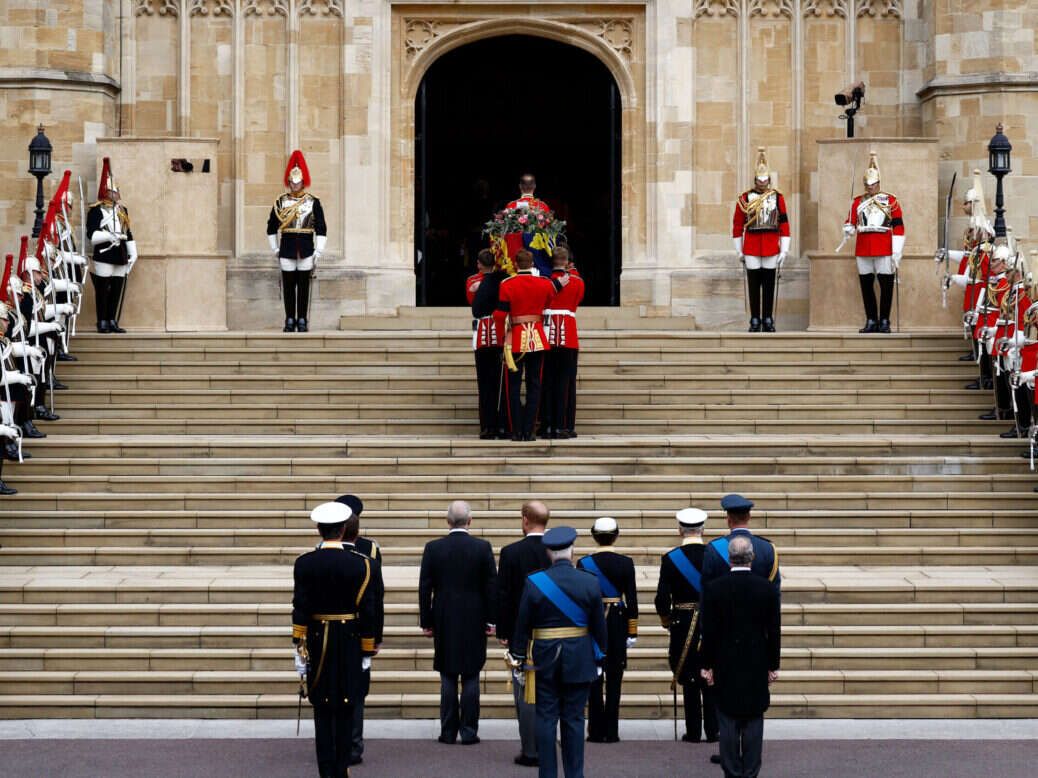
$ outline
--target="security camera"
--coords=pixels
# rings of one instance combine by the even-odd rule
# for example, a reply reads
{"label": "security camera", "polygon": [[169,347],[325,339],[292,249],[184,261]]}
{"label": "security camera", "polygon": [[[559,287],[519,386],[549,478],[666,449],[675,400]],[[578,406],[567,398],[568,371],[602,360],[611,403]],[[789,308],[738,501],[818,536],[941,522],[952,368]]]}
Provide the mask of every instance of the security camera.
{"label": "security camera", "polygon": [[835,103],[839,106],[843,106],[855,103],[859,103],[863,100],[865,92],[865,83],[860,81],[835,94]]}

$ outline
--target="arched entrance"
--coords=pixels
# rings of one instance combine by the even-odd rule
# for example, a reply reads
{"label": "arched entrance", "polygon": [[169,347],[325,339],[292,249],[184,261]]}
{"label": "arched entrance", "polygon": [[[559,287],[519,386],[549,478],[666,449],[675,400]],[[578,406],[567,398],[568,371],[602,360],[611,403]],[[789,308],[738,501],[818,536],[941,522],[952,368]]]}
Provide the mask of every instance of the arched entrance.
{"label": "arched entrance", "polygon": [[447,52],[429,67],[419,85],[415,101],[415,250],[418,305],[464,305],[463,281],[475,268],[475,254],[487,243],[480,230],[493,213],[518,195],[517,180],[524,171],[537,176],[537,192],[568,225],[568,240],[587,287],[585,304],[619,305],[621,263],[621,102],[617,85],[608,68],[591,52],[542,37],[508,35],[475,41]]}

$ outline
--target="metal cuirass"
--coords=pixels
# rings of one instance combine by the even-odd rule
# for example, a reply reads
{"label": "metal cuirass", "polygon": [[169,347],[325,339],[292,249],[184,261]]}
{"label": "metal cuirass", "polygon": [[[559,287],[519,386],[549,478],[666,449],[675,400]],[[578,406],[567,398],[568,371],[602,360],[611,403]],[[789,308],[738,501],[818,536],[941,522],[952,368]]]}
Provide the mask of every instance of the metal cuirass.
{"label": "metal cuirass", "polygon": [[279,198],[275,206],[275,210],[280,223],[281,232],[306,232],[313,233],[313,216],[314,198],[308,193],[297,196],[287,192]]}
{"label": "metal cuirass", "polygon": [[771,190],[760,193],[752,190],[746,193],[747,217],[746,231],[752,232],[775,231],[779,229],[779,218],[778,195],[775,191]]}
{"label": "metal cuirass", "polygon": [[892,227],[891,208],[891,195],[884,193],[879,193],[874,196],[863,196],[858,206],[856,228],[858,233],[872,233],[889,232]]}

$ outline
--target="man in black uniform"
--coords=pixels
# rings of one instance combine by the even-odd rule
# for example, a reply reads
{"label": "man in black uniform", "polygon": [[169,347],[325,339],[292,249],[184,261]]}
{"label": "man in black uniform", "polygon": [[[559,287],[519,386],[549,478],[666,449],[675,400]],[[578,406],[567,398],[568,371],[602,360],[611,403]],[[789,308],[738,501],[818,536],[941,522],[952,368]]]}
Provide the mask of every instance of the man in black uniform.
{"label": "man in black uniform", "polygon": [[[372,560],[371,586],[375,603],[375,643],[373,657],[379,653],[383,640],[384,616],[384,582],[381,567],[380,549],[376,541],[358,535],[352,539],[348,538],[344,539],[344,546],[357,551]],[[355,699],[350,765],[360,764],[363,760],[364,744],[363,735],[365,699],[370,690],[370,666],[362,672],[361,692]],[[347,506],[358,523],[357,528],[359,533],[359,520],[364,507],[360,497],[350,494],[337,497],[336,502]]]}
{"label": "man in black uniform", "polygon": [[305,678],[306,693],[314,709],[316,750],[320,775],[337,778],[348,775],[351,746],[353,705],[360,692],[362,670],[366,669],[374,652],[375,634],[374,594],[371,587],[372,563],[366,556],[343,546],[343,538],[355,538],[359,522],[351,516],[350,508],[340,503],[323,503],[311,511],[311,518],[317,525],[323,540],[315,550],[302,555],[294,562],[293,641],[297,647],[296,668]]}
{"label": "man in black uniform", "polygon": [[[597,575],[602,593],[608,637],[604,649],[606,656],[603,665],[603,674],[591,683],[588,710],[588,741],[600,743],[619,742],[618,726],[622,679],[626,665],[627,650],[635,645],[637,638],[638,612],[635,567],[632,558],[609,550],[603,550],[579,559],[578,567]],[[603,517],[595,521],[591,533],[597,544],[605,549],[614,544],[619,532],[615,518]],[[603,707],[603,686],[605,693],[605,702]]]}
{"label": "man in black uniform", "polygon": [[[501,549],[498,567],[498,583],[499,597],[497,611],[497,632],[500,644],[510,648],[517,617],[519,604],[527,576],[548,566],[549,560],[542,539],[550,516],[548,508],[541,501],[527,501],[522,507],[522,526],[524,538]],[[521,744],[521,752],[513,761],[520,766],[538,766],[538,759],[536,732],[536,713],[535,706],[524,701],[522,691],[517,684],[513,687]]]}
{"label": "man in black uniform", "polygon": [[104,157],[96,203],[91,204],[87,217],[86,233],[93,249],[94,271],[91,275],[95,290],[95,302],[97,314],[97,329],[99,333],[124,333],[118,321],[120,303],[128,276],[137,260],[137,248],[130,226],[130,220],[127,209],[120,201],[120,194],[111,171],[110,159]]}
{"label": "man in black uniform", "polygon": [[668,552],[662,558],[655,601],[655,608],[664,627],[670,629],[669,662],[673,675],[671,687],[673,691],[679,683],[682,689],[686,731],[681,739],[685,742],[694,743],[701,741],[701,724],[705,730],[707,742],[717,742],[719,729],[713,694],[700,675],[702,627],[699,620],[702,586],[704,547],[702,540],[703,527],[707,516],[706,512],[695,508],[687,508],[676,513],[682,544]]}
{"label": "man in black uniform", "polygon": [[600,674],[607,636],[601,591],[596,577],[572,566],[573,546],[578,533],[571,527],[558,527],[545,533],[542,540],[552,564],[550,568],[527,576],[521,600],[510,652],[516,672],[523,671],[524,700],[536,704],[536,725],[540,778],[555,778],[557,774],[556,735],[560,735],[563,770],[566,778],[582,778],[584,758],[584,709],[587,703],[590,685]]}
{"label": "man in black uniform", "polygon": [[[425,547],[421,561],[419,583],[420,625],[424,635],[434,640],[434,670],[440,673],[441,681],[439,742],[452,745],[459,736],[463,746],[478,743],[480,675],[486,662],[487,637],[494,634],[495,620],[496,569],[490,542],[470,536],[471,508],[465,501],[453,501],[448,508],[447,523],[450,528],[446,536],[430,541]],[[458,678],[461,677],[461,698],[459,707]]]}
{"label": "man in black uniform", "polygon": [[[292,153],[285,172],[284,183],[290,190],[279,196],[272,207],[268,220],[267,231],[269,245],[280,265],[286,318],[283,332],[308,332],[307,318],[309,307],[311,275],[324,250],[327,239],[327,228],[320,200],[305,190],[310,186],[310,176],[303,154],[297,150]],[[277,238],[280,231],[280,244]]]}
{"label": "man in black uniform", "polygon": [[500,283],[509,276],[504,270],[495,270],[493,254],[488,248],[479,252],[477,261],[482,275],[472,298],[471,308],[474,319],[473,345],[475,356],[481,427],[481,439],[510,439],[511,431],[508,427],[508,416],[502,407],[502,388],[501,384],[503,372],[502,351],[504,339],[504,329],[495,319],[493,314],[497,307]]}

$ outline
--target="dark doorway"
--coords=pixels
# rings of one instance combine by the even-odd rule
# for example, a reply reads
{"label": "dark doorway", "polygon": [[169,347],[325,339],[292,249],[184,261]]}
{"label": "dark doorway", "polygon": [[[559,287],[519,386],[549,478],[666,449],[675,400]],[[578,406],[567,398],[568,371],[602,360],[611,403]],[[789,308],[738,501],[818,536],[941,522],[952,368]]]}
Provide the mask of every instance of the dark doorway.
{"label": "dark doorway", "polygon": [[518,178],[524,171],[536,175],[537,193],[567,224],[567,239],[586,286],[585,305],[619,305],[620,247],[620,97],[615,81],[604,64],[587,51],[546,39],[518,35],[493,38],[469,44],[445,54],[430,67],[419,87],[416,99],[415,261],[418,305],[465,305],[464,279],[475,270],[476,253],[488,245],[480,230],[493,213],[518,196]]}

